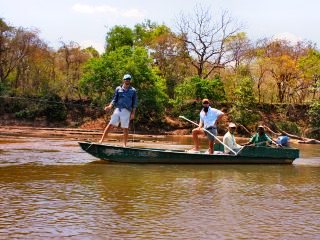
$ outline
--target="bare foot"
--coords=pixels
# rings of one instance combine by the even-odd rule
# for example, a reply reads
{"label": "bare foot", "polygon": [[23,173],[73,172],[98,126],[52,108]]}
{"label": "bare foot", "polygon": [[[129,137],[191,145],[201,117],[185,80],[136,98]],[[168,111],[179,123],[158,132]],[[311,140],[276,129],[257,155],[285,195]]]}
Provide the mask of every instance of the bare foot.
{"label": "bare foot", "polygon": [[194,148],[191,149],[186,151],[186,152],[191,153],[199,153],[200,151]]}

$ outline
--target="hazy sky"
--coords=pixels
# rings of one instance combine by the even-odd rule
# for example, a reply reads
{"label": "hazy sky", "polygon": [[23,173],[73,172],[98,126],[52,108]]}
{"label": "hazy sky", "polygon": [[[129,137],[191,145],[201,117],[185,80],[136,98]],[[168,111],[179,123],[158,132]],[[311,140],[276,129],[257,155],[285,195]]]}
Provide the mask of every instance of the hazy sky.
{"label": "hazy sky", "polygon": [[[0,17],[10,24],[16,27],[35,28],[40,31],[40,37],[52,47],[60,47],[60,41],[68,42],[74,41],[85,47],[92,45],[102,53],[105,42],[106,31],[115,25],[124,25],[131,27],[138,23],[142,23],[146,18],[159,23],[164,23],[174,30],[175,22],[180,12],[191,13],[197,1],[191,0],[119,0],[115,1],[103,0],[0,0]],[[249,0],[201,0],[202,5],[209,6],[213,13],[217,15],[226,9],[235,20],[246,27],[242,30],[247,32],[249,38],[253,40],[265,37],[276,37],[283,36],[295,40],[307,40],[316,43],[319,49],[320,43],[320,32],[319,28],[320,20],[320,0],[271,0],[267,1]]]}

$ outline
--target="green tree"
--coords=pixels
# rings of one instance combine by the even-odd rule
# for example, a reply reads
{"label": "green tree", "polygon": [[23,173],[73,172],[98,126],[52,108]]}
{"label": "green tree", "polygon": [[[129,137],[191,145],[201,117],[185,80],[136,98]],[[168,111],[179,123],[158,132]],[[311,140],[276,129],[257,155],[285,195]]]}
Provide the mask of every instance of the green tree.
{"label": "green tree", "polygon": [[259,116],[254,110],[256,103],[256,101],[253,90],[254,83],[252,79],[249,77],[242,77],[242,79],[240,79],[239,85],[235,90],[234,94],[235,98],[234,104],[230,111],[230,115],[232,116],[234,122],[240,123],[246,126],[247,126],[256,122],[259,118]]}
{"label": "green tree", "polygon": [[320,128],[320,100],[318,100],[313,103],[313,105],[312,103],[308,112],[310,124],[313,128]]}
{"label": "green tree", "polygon": [[114,93],[114,89],[122,83],[123,74],[130,73],[133,77],[132,85],[138,90],[138,100],[139,102],[137,118],[139,120],[145,121],[149,120],[154,122],[160,120],[164,112],[164,108],[167,101],[167,96],[165,93],[165,85],[164,79],[159,76],[150,64],[152,61],[148,56],[147,52],[144,48],[138,47],[132,48],[128,46],[120,47],[111,52],[104,54],[101,58],[91,59],[88,63],[85,69],[85,73],[81,81],[81,86],[85,94],[101,104],[104,104],[110,101]]}
{"label": "green tree", "polygon": [[178,104],[184,101],[189,100],[200,100],[204,98],[207,98],[214,101],[223,101],[225,100],[225,96],[224,87],[222,82],[219,76],[217,76],[213,79],[203,79],[197,76],[194,77],[186,79],[183,83],[179,84],[176,89],[176,100]]}
{"label": "green tree", "polygon": [[115,26],[107,33],[106,42],[106,51],[107,53],[115,50],[120,47],[127,46],[128,46],[132,47],[134,43],[134,35],[133,31],[129,27],[123,26]]}
{"label": "green tree", "polygon": [[304,80],[305,85],[304,86],[304,90],[306,90],[311,93],[312,96],[311,99],[314,100],[319,97],[320,89],[320,52],[314,49],[310,49],[307,55],[299,59],[299,67],[302,71],[304,75]]}
{"label": "green tree", "polygon": [[99,52],[93,47],[91,46],[89,47],[88,47],[84,49],[83,48],[83,52],[90,54],[90,58],[96,58],[100,56]]}

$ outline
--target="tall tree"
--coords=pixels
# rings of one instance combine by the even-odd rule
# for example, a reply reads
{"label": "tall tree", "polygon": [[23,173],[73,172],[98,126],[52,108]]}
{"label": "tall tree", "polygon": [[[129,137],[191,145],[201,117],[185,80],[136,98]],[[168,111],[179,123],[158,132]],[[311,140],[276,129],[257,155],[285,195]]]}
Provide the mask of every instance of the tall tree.
{"label": "tall tree", "polygon": [[90,52],[85,50],[81,50],[80,45],[76,43],[71,41],[69,44],[62,42],[62,47],[58,50],[57,55],[57,63],[60,71],[62,71],[63,78],[61,82],[63,83],[64,87],[62,88],[65,99],[77,97],[81,98],[79,86],[79,82],[82,75],[82,68],[84,64],[91,56]]}
{"label": "tall tree", "polygon": [[308,52],[308,54],[299,59],[299,68],[302,70],[304,78],[306,82],[306,90],[310,91],[312,95],[310,100],[314,100],[319,99],[320,89],[320,52],[313,48],[311,48]]}
{"label": "tall tree", "polygon": [[84,92],[94,100],[103,104],[109,102],[114,92],[114,89],[122,83],[122,78],[125,73],[129,73],[133,76],[132,84],[138,91],[139,106],[138,109],[138,119],[141,118],[145,120],[149,119],[152,122],[161,120],[161,118],[167,98],[165,91],[164,79],[157,75],[155,70],[151,66],[152,59],[148,55],[146,49],[139,47],[132,48],[128,46],[124,46],[105,54],[100,58],[95,58],[89,61],[85,69],[85,73],[81,81],[81,85]]}
{"label": "tall tree", "polygon": [[277,99],[279,103],[283,103],[286,101],[291,101],[294,97],[301,86],[299,84],[299,79],[301,79],[301,72],[298,67],[298,61],[300,57],[306,54],[308,47],[301,43],[293,44],[285,40],[275,40],[271,41],[266,41],[262,42],[262,46],[258,47],[259,48],[260,56],[264,63],[267,67],[270,74],[274,80],[276,84],[277,88]]}
{"label": "tall tree", "polygon": [[238,33],[241,27],[233,26],[233,21],[227,12],[223,12],[218,20],[215,20],[210,12],[210,8],[201,5],[197,5],[193,14],[191,15],[187,15],[181,14],[177,22],[179,39],[186,44],[190,56],[192,66],[196,67],[197,75],[201,78],[206,78],[215,70],[223,67],[234,60],[234,56],[227,54],[227,40]]}
{"label": "tall tree", "polygon": [[107,33],[106,40],[106,52],[110,52],[115,50],[120,47],[127,46],[133,46],[134,42],[134,35],[133,31],[129,27],[123,26],[117,26],[119,25],[115,26]]}
{"label": "tall tree", "polygon": [[[17,68],[22,66],[27,56],[31,54],[37,46],[43,44],[42,40],[40,40],[38,35],[38,31],[34,30],[29,30],[22,28],[17,29],[9,26],[1,19],[0,22],[0,81],[2,84],[7,82],[9,75],[14,73]],[[18,87],[19,83],[17,82],[22,79],[15,77],[15,87]],[[27,67],[25,63],[23,67]]]}
{"label": "tall tree", "polygon": [[245,32],[237,32],[239,33],[230,36],[226,39],[226,43],[225,44],[228,51],[228,59],[233,59],[233,62],[229,64],[236,72],[238,68],[243,65],[249,65],[253,58],[252,53],[252,45]]}

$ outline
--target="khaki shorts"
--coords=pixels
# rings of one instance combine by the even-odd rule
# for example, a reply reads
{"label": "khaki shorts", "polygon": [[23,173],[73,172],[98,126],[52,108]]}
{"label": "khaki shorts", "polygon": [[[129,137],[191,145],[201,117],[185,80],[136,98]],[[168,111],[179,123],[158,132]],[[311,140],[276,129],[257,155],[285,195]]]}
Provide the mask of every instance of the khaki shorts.
{"label": "khaki shorts", "polygon": [[[218,135],[217,134],[217,129],[215,128],[209,127],[211,128],[207,128],[205,129],[211,133],[210,135],[208,132],[204,131],[207,137],[210,141],[215,141],[215,137],[213,137]],[[213,136],[211,135],[215,135]]]}
{"label": "khaki shorts", "polygon": [[129,128],[130,116],[131,112],[128,110],[124,108],[120,110],[118,109],[120,108],[116,108],[113,113],[111,117],[110,124],[117,127],[121,124],[121,128]]}

